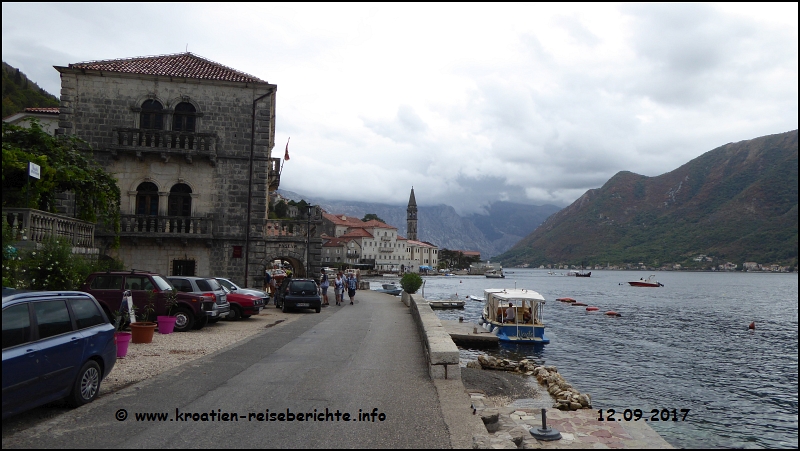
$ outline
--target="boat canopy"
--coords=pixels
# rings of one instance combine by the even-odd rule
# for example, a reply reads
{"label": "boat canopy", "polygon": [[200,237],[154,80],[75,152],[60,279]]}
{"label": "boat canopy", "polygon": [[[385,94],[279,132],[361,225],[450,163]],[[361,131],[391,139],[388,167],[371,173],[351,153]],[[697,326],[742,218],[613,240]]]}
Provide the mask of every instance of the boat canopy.
{"label": "boat canopy", "polygon": [[542,324],[542,307],[545,303],[543,296],[536,291],[523,289],[485,289],[484,294],[486,301],[485,312],[489,321],[503,322],[503,317],[508,306],[512,304],[516,311],[514,323],[524,323],[524,313],[528,313],[532,312],[532,320],[533,324]]}

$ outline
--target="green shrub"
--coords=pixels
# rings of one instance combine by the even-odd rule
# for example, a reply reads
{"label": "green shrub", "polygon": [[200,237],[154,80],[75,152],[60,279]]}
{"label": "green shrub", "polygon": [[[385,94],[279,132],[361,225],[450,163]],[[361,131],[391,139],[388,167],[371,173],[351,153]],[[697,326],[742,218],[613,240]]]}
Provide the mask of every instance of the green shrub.
{"label": "green shrub", "polygon": [[418,289],[422,286],[423,281],[420,275],[415,273],[405,273],[402,277],[400,281],[400,285],[406,293],[412,294],[416,293]]}

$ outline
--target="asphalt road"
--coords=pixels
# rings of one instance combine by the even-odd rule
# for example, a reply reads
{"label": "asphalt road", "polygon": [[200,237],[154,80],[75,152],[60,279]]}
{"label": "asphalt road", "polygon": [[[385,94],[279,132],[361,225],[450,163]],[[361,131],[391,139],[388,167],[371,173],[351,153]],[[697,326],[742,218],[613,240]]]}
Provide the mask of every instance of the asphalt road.
{"label": "asphalt road", "polygon": [[[217,353],[192,362],[120,391],[4,439],[2,447],[51,448],[117,447],[145,448],[450,448],[450,440],[435,386],[428,376],[422,346],[409,311],[397,298],[368,291],[358,291],[356,305],[324,308],[320,314],[298,312],[302,317]],[[147,413],[168,415],[165,420],[137,421],[136,416]],[[293,414],[294,421],[280,421],[280,415]],[[273,414],[276,421],[260,421],[259,414],[266,420]],[[232,421],[232,412],[237,415],[239,421]]]}

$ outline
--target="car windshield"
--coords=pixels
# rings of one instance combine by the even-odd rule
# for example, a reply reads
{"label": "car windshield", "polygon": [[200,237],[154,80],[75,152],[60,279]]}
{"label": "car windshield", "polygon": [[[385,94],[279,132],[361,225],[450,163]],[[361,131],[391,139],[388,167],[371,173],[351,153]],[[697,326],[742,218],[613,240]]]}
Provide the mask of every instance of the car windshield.
{"label": "car windshield", "polygon": [[169,290],[173,290],[173,287],[171,283],[167,280],[158,275],[154,275],[153,277],[152,275],[153,280],[159,289],[163,291]]}
{"label": "car windshield", "polygon": [[233,289],[234,285],[229,281],[225,279],[216,279],[221,285],[229,290],[233,291]]}
{"label": "car windshield", "polygon": [[316,286],[314,282],[308,281],[297,281],[293,283],[291,290],[294,292],[297,291],[312,291],[316,292]]}

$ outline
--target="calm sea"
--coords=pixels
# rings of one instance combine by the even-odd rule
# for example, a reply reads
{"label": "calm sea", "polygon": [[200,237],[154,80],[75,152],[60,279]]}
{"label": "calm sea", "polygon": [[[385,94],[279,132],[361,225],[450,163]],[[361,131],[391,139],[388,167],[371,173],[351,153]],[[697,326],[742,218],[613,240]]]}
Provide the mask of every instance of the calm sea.
{"label": "calm sea", "polygon": [[[647,419],[652,409],[691,409],[685,421],[649,422],[671,445],[683,448],[796,448],[798,444],[798,274],[657,272],[655,278],[665,285],[660,288],[632,288],[625,282],[647,277],[650,273],[627,271],[593,271],[590,279],[548,274],[546,270],[511,269],[504,279],[487,279],[481,276],[425,277],[424,294],[427,299],[443,299],[451,296],[482,295],[485,288],[528,288],[540,292],[547,301],[544,312],[546,334],[552,341],[539,352],[526,345],[504,345],[490,353],[516,359],[527,358],[558,367],[559,372],[580,391],[591,393],[594,409],[615,409],[620,420],[625,409],[641,409]],[[441,318],[477,321],[483,304],[468,300],[465,310],[438,311]],[[560,297],[569,297],[599,308],[599,313],[556,301]],[[461,358],[475,359],[480,351],[464,349]],[[612,309],[623,316],[611,318],[601,313]],[[747,330],[750,323],[755,322],[755,331]]]}

